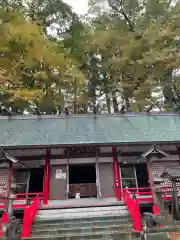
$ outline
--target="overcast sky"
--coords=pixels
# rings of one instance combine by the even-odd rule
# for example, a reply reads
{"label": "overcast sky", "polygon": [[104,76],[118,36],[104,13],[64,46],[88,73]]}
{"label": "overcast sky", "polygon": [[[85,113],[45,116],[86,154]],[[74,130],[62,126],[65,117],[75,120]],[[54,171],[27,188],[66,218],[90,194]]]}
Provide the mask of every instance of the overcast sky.
{"label": "overcast sky", "polygon": [[62,0],[72,6],[75,12],[79,14],[85,14],[87,11],[88,4],[88,0]]}

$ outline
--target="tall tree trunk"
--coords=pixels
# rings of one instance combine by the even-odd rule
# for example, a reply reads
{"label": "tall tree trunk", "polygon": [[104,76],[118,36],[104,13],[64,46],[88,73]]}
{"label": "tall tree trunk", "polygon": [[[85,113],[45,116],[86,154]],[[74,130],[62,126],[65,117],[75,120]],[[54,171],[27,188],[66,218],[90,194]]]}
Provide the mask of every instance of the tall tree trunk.
{"label": "tall tree trunk", "polygon": [[116,90],[112,91],[112,97],[113,103],[114,113],[120,112],[119,111],[117,100],[116,91],[114,91]]}
{"label": "tall tree trunk", "polygon": [[129,103],[129,98],[127,97],[125,97],[125,103],[126,111],[129,112],[130,102]]}
{"label": "tall tree trunk", "polygon": [[108,84],[107,72],[105,72],[103,73],[104,81],[104,92],[106,96],[106,104],[108,111],[109,115],[111,112],[111,100],[109,96],[109,92],[110,92]]}
{"label": "tall tree trunk", "polygon": [[93,105],[93,114],[97,114],[97,109],[96,102],[96,98],[95,91],[93,91],[92,101]]}
{"label": "tall tree trunk", "polygon": [[170,69],[166,71],[162,81],[163,87],[163,92],[165,100],[164,101],[164,106],[167,112],[168,111],[172,111],[173,107],[174,99],[173,87],[172,76],[173,71],[174,70]]}
{"label": "tall tree trunk", "polygon": [[106,99],[107,105],[108,113],[111,113],[111,103],[110,98],[106,92]]}
{"label": "tall tree trunk", "polygon": [[76,114],[77,114],[77,105],[76,98],[74,96],[73,107],[73,113]]}
{"label": "tall tree trunk", "polygon": [[74,82],[73,86],[74,84],[73,89],[73,93],[74,91],[73,98],[73,113],[76,114],[77,114],[77,85],[76,78],[75,78]]}

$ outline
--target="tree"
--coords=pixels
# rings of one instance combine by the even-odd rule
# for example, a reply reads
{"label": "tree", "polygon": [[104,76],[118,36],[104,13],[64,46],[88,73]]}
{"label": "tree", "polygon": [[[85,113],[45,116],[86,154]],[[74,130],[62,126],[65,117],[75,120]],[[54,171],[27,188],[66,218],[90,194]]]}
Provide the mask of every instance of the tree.
{"label": "tree", "polygon": [[91,1],[89,14],[80,19],[64,1],[39,0],[35,1],[28,0],[26,4],[20,0],[13,1],[9,0],[3,0],[1,10],[1,21],[0,25],[2,33],[0,47],[1,56],[0,61],[1,68],[0,72],[1,94],[0,100],[10,105],[17,113],[34,104],[38,105],[42,112],[51,114],[61,112],[63,108],[68,107],[72,113],[98,112],[109,111],[119,112],[132,111],[150,111],[157,107],[162,110],[167,111],[177,108],[180,104],[179,83],[179,77],[177,69],[179,69],[179,21],[180,5],[177,1],[174,6],[167,0],[108,0],[95,0]]}
{"label": "tree", "polygon": [[73,12],[71,7],[63,1],[61,0],[28,0],[26,4],[27,4],[26,10],[27,14],[32,20],[38,24],[43,27],[44,32],[49,35],[53,35],[54,37],[58,37],[64,35],[62,34],[66,34],[67,31],[71,26],[74,22],[78,21],[78,15]]}
{"label": "tree", "polygon": [[17,111],[16,102],[18,107],[18,111],[20,111],[20,103],[22,103],[22,107],[28,107],[31,102],[36,102],[36,104],[45,105],[45,102],[52,102],[51,104],[53,108],[63,106],[62,96],[63,94],[61,90],[67,81],[69,81],[78,75],[82,80],[82,76],[79,71],[75,72],[76,65],[75,62],[63,54],[59,49],[57,43],[49,41],[43,34],[41,26],[38,25],[25,17],[22,13],[11,8],[1,8],[0,11],[1,26],[0,47],[1,57],[0,61],[1,69],[1,73],[0,77],[1,81],[1,100],[8,102],[10,101],[11,104]]}
{"label": "tree", "polygon": [[[179,34],[178,21],[179,23],[178,14],[180,9],[178,3],[175,7],[170,7],[167,1],[160,1],[157,8],[157,1],[151,1],[141,2],[126,0],[123,0],[108,1],[113,11],[102,15],[101,12],[98,18],[96,18],[96,24],[99,20],[99,25],[102,25],[102,18],[107,19],[106,23],[103,30],[98,27],[96,31],[98,51],[101,51],[102,59],[106,61],[105,73],[112,78],[110,85],[110,89],[113,83],[116,87],[115,92],[120,91],[120,95],[123,103],[126,102],[127,111],[135,110],[142,111],[150,106],[159,104],[157,97],[152,96],[157,90],[162,89],[166,100],[168,95],[169,106],[167,106],[167,100],[163,106],[167,110],[173,108],[174,98],[174,88],[172,82],[172,73],[173,69],[177,69],[179,66],[178,60],[179,56],[179,41],[176,39]],[[117,105],[113,107],[117,110]],[[110,62],[108,58],[110,57]]]}

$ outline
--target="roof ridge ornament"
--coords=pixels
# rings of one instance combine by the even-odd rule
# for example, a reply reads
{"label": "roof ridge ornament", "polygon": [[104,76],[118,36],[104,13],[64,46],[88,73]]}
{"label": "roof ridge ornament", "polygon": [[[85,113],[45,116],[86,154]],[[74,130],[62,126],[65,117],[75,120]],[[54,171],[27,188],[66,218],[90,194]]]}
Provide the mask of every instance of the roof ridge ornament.
{"label": "roof ridge ornament", "polygon": [[18,163],[22,165],[24,168],[24,163],[20,161],[14,157],[10,155],[10,154],[6,152],[2,149],[0,149],[0,160],[2,160],[1,164],[2,163],[7,162],[7,161],[13,163]]}
{"label": "roof ridge ornament", "polygon": [[164,178],[168,178],[170,180],[174,180],[179,181],[180,177],[180,169],[178,168],[172,167],[174,168],[166,168],[163,173],[162,173],[160,177]]}
{"label": "roof ridge ornament", "polygon": [[164,158],[165,157],[169,156],[169,154],[157,148],[156,145],[153,145],[152,147],[145,152],[141,154],[138,158],[148,159],[151,163],[153,161],[152,158],[154,156],[160,159]]}

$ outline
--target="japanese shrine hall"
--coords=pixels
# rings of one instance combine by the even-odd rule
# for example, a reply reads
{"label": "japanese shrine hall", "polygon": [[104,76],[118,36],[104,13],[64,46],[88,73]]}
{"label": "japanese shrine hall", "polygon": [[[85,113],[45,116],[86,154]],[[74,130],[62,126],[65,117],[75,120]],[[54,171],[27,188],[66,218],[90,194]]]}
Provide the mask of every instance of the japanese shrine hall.
{"label": "japanese shrine hall", "polygon": [[[142,113],[140,114],[126,114],[93,116],[89,115],[49,116],[24,116],[0,117],[0,148],[3,153],[1,157],[0,174],[0,196],[5,196],[8,186],[12,180],[12,173],[17,185],[16,192],[16,198],[13,205],[15,210],[25,209],[28,200],[32,201],[38,196],[41,200],[41,204],[40,208],[49,208],[80,204],[94,204],[87,199],[96,199],[100,201],[104,199],[112,199],[123,200],[123,189],[126,188],[136,192],[140,205],[152,205],[153,197],[151,193],[151,183],[155,178],[159,178],[165,168],[172,167],[180,167],[180,116],[175,114],[168,113],[160,114],[161,113],[153,114]],[[0,209],[2,213],[4,209],[4,200],[0,199]],[[11,169],[6,161],[6,158],[12,162]],[[83,198],[82,203],[78,200]],[[167,179],[166,185],[169,184]]]}

